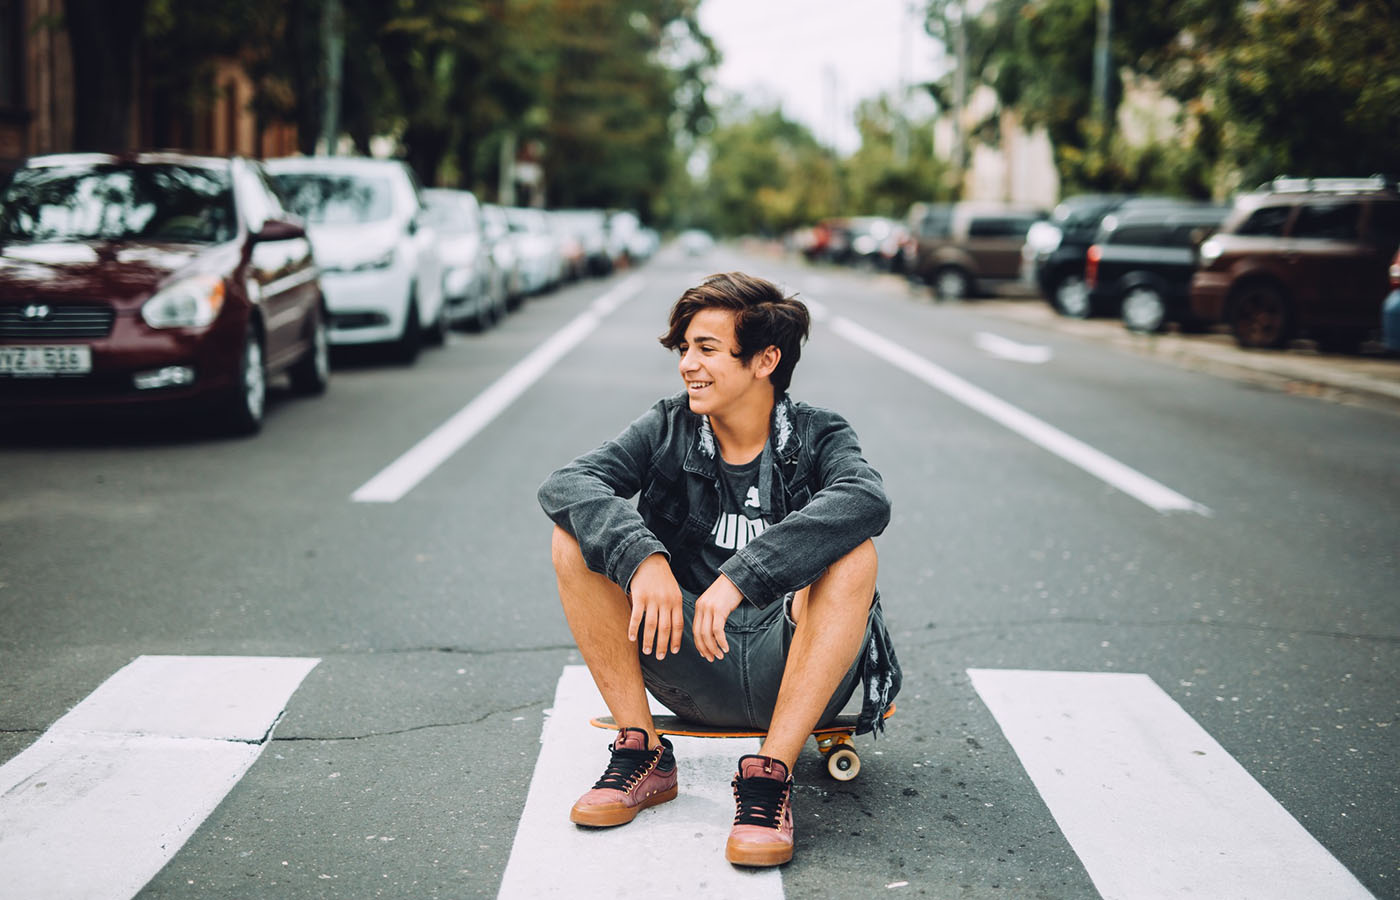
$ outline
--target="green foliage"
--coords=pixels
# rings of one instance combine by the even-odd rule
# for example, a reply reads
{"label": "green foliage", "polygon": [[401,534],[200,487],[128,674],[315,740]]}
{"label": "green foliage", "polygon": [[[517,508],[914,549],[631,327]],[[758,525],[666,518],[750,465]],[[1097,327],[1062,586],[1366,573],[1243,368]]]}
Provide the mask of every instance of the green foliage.
{"label": "green foliage", "polygon": [[708,156],[708,172],[702,190],[705,210],[698,220],[721,234],[778,234],[840,211],[838,167],[830,151],[821,146],[806,127],[785,118],[777,109],[755,112],[742,119],[719,126],[702,145]]}
{"label": "green foliage", "polygon": [[[1301,175],[1361,174],[1400,170],[1395,138],[1400,106],[1400,71],[1393,59],[1400,30],[1395,0],[1114,0],[1109,110],[1115,114],[1123,98],[1122,73],[1144,77],[1182,105],[1178,126],[1184,138],[1158,137],[1145,147],[1128,146],[1117,133],[1106,134],[1092,115],[1093,54],[1098,0],[929,0],[927,28],[951,49],[961,22],[967,33],[969,79],[994,88],[1001,104],[1049,133],[1064,191],[1103,189],[1156,190],[1194,195],[1223,194],[1236,180],[1250,183],[1284,172]],[[949,77],[931,88],[945,109],[951,101]]]}

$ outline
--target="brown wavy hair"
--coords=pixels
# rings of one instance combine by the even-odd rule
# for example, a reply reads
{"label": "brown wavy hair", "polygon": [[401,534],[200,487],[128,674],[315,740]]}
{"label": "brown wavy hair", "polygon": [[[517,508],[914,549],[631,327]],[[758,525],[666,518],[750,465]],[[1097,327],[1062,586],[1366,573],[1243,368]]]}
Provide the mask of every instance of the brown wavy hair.
{"label": "brown wavy hair", "polygon": [[700,285],[686,290],[671,309],[668,330],[659,337],[660,343],[669,350],[678,350],[685,340],[684,335],[692,318],[703,309],[716,308],[732,311],[738,349],[732,354],[745,364],[767,347],[774,346],[780,351],[780,360],[770,379],[777,393],[786,392],[810,327],[810,314],[806,306],[793,295],[787,297],[778,286],[767,280],[740,272],[709,275]]}

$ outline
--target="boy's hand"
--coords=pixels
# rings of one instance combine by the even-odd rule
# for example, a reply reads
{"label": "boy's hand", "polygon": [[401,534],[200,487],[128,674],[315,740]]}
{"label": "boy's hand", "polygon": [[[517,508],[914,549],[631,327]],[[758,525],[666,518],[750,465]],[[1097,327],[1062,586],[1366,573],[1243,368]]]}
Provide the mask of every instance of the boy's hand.
{"label": "boy's hand", "polygon": [[743,593],[722,573],[716,580],[696,601],[693,628],[694,641],[698,650],[707,661],[712,662],[723,657],[729,650],[724,628],[728,615],[743,601]]}
{"label": "boy's hand", "polygon": [[639,565],[630,582],[631,616],[628,625],[628,640],[636,642],[640,630],[642,641],[642,654],[650,654],[655,646],[657,660],[663,660],[668,652],[679,653],[683,631],[683,604],[681,591],[665,556],[653,553]]}

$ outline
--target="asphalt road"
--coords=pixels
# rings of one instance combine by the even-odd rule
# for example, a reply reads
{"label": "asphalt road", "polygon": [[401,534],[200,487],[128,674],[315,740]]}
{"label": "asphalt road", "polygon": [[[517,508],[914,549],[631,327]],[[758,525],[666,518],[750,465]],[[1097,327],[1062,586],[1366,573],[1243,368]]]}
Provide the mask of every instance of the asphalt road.
{"label": "asphalt road", "polygon": [[[797,858],[781,874],[786,896],[1099,897],[1094,878],[968,670],[1052,670],[1145,674],[1376,897],[1400,898],[1400,751],[1393,726],[1400,698],[1400,612],[1395,534],[1400,533],[1400,415],[1284,394],[1165,364],[1076,336],[882,289],[857,273],[814,270],[721,248],[705,259],[666,252],[635,274],[576,284],[534,300],[489,334],[458,335],[408,368],[357,360],[338,368],[325,398],[274,396],[264,433],[246,441],[190,437],[178,427],[27,430],[0,435],[0,763],[16,755],[120,668],[143,654],[317,657],[261,756],[140,895],[144,897],[493,897],[500,889],[540,750],[541,727],[565,666],[580,663],[558,606],[535,489],[548,471],[615,434],[659,396],[680,389],[673,358],[655,343],[671,301],[707,272],[740,267],[788,283],[822,312],[796,373],[793,396],[844,412],[886,482],[895,517],[880,539],[880,587],[905,676],[898,714],[877,744],[860,738],[865,770],[856,782],[832,783],[810,746],[796,774]],[[629,276],[641,287],[446,461],[394,503],[354,503],[350,495]],[[855,340],[872,334],[1187,498],[1193,508],[1166,513],[1048,449]],[[573,897],[627,891],[627,871],[610,884],[574,884]],[[577,751],[602,756],[603,734]],[[1156,896],[1148,871],[1136,896]]]}

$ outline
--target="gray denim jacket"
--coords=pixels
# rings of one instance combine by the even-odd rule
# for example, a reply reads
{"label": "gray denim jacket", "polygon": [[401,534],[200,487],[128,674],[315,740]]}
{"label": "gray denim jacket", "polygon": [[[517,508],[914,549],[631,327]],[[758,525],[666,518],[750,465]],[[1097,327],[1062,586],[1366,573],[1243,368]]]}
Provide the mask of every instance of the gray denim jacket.
{"label": "gray denim jacket", "polygon": [[[709,537],[719,512],[717,445],[707,419],[690,411],[684,391],[657,402],[616,438],[552,473],[537,494],[545,514],[577,539],[588,567],[626,588],[640,562],[655,552],[674,560],[684,554],[695,554]],[[772,523],[720,568],[752,604],[764,606],[815,581],[831,563],[883,531],[891,515],[880,474],[863,459],[855,433],[839,414],[793,401],[783,394],[775,404],[769,438],[760,465],[759,491],[763,518]],[[871,636],[862,660],[863,701],[859,733],[882,728],[882,718],[900,686],[900,673],[877,601]],[[635,508],[629,499],[640,494]]]}

